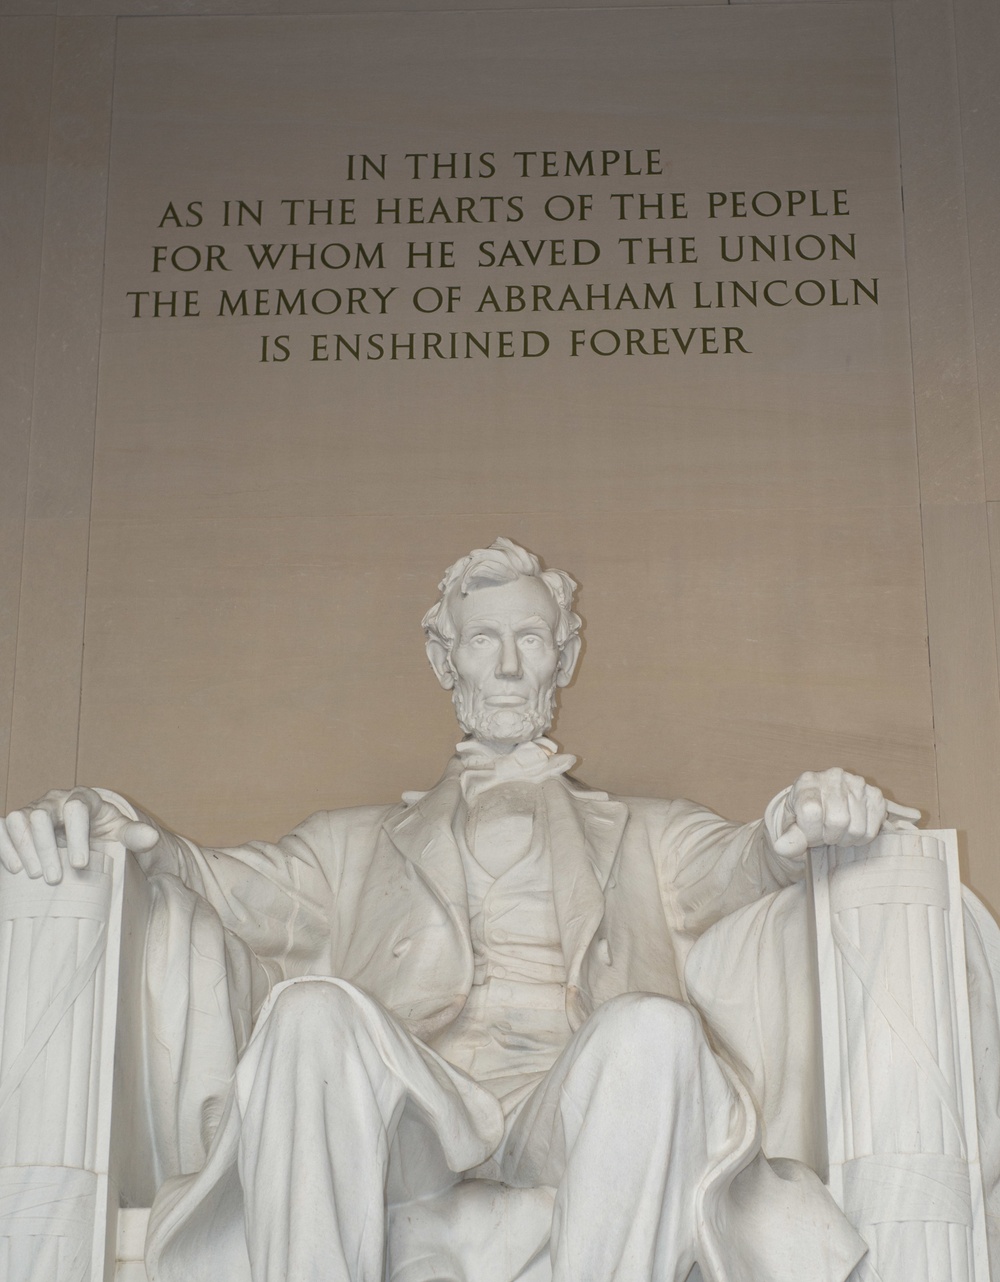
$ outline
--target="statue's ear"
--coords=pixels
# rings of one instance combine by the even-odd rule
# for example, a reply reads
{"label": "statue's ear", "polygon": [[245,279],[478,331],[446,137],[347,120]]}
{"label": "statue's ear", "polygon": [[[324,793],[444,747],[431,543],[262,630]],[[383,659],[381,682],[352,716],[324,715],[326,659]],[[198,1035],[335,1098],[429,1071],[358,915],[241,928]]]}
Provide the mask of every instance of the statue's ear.
{"label": "statue's ear", "polygon": [[556,686],[565,687],[570,683],[579,657],[582,645],[582,638],[577,634],[570,637],[563,645],[560,652],[559,668],[556,675]]}
{"label": "statue's ear", "polygon": [[441,640],[431,635],[426,642],[426,652],[432,668],[441,686],[446,690],[451,690],[455,683],[455,675],[450,662],[449,649]]}

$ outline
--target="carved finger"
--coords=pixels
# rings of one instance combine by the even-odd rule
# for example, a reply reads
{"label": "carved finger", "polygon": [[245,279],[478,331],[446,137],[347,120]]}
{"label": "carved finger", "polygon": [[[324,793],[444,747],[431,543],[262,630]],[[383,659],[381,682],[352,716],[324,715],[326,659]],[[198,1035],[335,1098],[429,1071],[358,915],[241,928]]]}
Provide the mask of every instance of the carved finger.
{"label": "carved finger", "polygon": [[121,838],[126,848],[133,853],[145,853],[152,849],[158,842],[160,838],[159,832],[152,826],[143,822],[132,821],[127,824]]}
{"label": "carved finger", "polygon": [[883,797],[883,802],[887,816],[896,819],[902,819],[914,823],[919,822],[923,816],[920,809],[899,804]]}
{"label": "carved finger", "polygon": [[63,821],[66,834],[68,859],[72,868],[82,869],[88,867],[90,854],[90,810],[85,800],[81,797],[73,795],[65,803],[63,809]]}
{"label": "carved finger", "polygon": [[92,822],[91,826],[95,831],[95,835],[105,835],[96,832],[97,822],[100,818],[103,811],[110,811],[117,815],[121,815],[116,807],[109,806],[95,789],[83,786],[79,786],[71,790],[66,796],[66,800],[80,801],[86,806]]}
{"label": "carved finger", "polygon": [[772,844],[776,853],[781,856],[797,858],[803,856],[808,848],[809,844],[805,835],[797,823],[793,823],[784,833],[774,839]]}
{"label": "carved finger", "polygon": [[29,814],[29,825],[34,846],[39,858],[44,879],[49,884],[57,884],[62,880],[63,870],[50,815],[43,809],[32,809]]}
{"label": "carved finger", "polygon": [[8,871],[12,873],[20,873],[23,869],[23,865],[4,820],[0,818],[0,863]]}
{"label": "carved finger", "polygon": [[824,837],[824,808],[819,789],[811,785],[793,797],[793,810],[796,822],[806,840],[808,845],[818,844],[822,842]]}
{"label": "carved finger", "polygon": [[28,822],[23,812],[15,811],[7,817],[7,828],[14,842],[16,849],[24,870],[30,878],[39,878],[42,873],[41,865],[36,851]]}
{"label": "carved finger", "polygon": [[[866,841],[870,842],[878,835],[887,816],[887,802],[880,790],[869,786],[866,795],[866,806],[868,818]],[[915,816],[919,819],[919,811]]]}
{"label": "carved finger", "polygon": [[824,806],[823,843],[832,845],[843,844],[845,836],[850,834],[851,813],[847,790],[838,788],[827,793],[824,797]]}
{"label": "carved finger", "polygon": [[863,844],[872,839],[867,835],[869,824],[869,809],[866,803],[864,792],[857,792],[849,786],[846,797],[849,814],[849,820],[845,835],[844,844],[857,845]]}

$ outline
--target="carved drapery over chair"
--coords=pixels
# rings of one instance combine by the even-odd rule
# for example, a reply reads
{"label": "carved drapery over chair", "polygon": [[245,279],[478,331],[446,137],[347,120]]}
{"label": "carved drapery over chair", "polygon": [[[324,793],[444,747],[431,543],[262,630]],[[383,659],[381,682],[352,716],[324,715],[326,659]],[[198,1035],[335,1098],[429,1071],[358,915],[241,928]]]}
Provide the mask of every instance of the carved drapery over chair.
{"label": "carved drapery over chair", "polygon": [[[170,877],[147,879],[122,846],[95,843],[90,870],[69,870],[59,887],[0,870],[0,1277],[12,1282],[142,1282],[146,1209],[164,1178],[197,1168],[207,1152],[231,1074],[268,981],[249,951],[210,920],[211,911]],[[863,850],[829,848],[814,852],[809,891],[812,963],[795,979],[818,1009],[821,1050],[814,1058],[814,1082],[796,1087],[804,1112],[826,1113],[809,1155],[870,1251],[854,1274],[858,1282],[989,1282],[987,1221],[977,1125],[975,1053],[965,961],[965,923],[976,934],[975,947],[1000,952],[1000,933],[980,905],[963,905],[953,832],[885,833]],[[462,1240],[443,1244],[442,1256],[458,1282],[546,1282],[546,1192],[465,1183],[444,1196],[462,1201]],[[204,1001],[156,1012],[157,968],[186,966]],[[769,1069],[739,1048],[708,1009],[705,1018],[754,1091]],[[408,1225],[391,1222],[389,1276],[406,1269]],[[447,1231],[448,1207],[438,1199],[419,1222],[419,1232]],[[482,1249],[503,1217],[507,1251]],[[184,901],[170,915],[158,911],[171,896]]]}

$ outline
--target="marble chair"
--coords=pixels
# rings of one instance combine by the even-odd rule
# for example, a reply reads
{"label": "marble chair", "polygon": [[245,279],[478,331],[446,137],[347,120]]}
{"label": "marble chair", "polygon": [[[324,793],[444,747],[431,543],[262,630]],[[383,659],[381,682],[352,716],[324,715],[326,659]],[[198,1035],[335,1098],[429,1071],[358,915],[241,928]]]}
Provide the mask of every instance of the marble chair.
{"label": "marble chair", "polygon": [[[884,833],[868,849],[814,851],[809,887],[789,888],[711,928],[688,958],[689,986],[717,1043],[756,1098],[773,1097],[775,1077],[787,1076],[790,1085],[762,1108],[769,1155],[804,1157],[825,1178],[836,1200],[871,1248],[856,1272],[858,1282],[988,1282],[990,1271],[975,1092],[984,1057],[973,1046],[964,950],[966,925],[993,962],[980,973],[1000,973],[1000,930],[974,900],[963,907],[953,832]],[[209,1141],[234,1057],[249,1032],[249,1014],[233,1006],[230,1050],[212,1044],[201,1079],[170,1057],[171,1011],[161,1014],[153,1052],[141,1012],[155,996],[147,948],[161,894],[120,846],[95,843],[90,870],[70,872],[57,888],[0,870],[0,1276],[8,1282],[147,1282],[142,1250],[149,1204],[164,1176],[192,1167],[191,1145]],[[388,1282],[547,1282],[551,1190],[511,1190],[485,1181],[468,1181],[439,1197],[390,1211]],[[817,1046],[807,1088],[790,1084],[799,1067],[776,1061],[761,1041],[751,1004],[719,975],[742,972],[775,918],[794,914],[811,957],[794,982],[816,1017],[799,1039],[800,1050],[815,1034]],[[235,952],[198,951],[199,982],[217,992],[235,981],[249,995],[254,988],[253,959]],[[188,1121],[164,1141],[175,1114],[149,1107],[172,1088]],[[191,941],[181,932],[159,958],[188,957]],[[186,1028],[186,1056],[205,1032]]]}

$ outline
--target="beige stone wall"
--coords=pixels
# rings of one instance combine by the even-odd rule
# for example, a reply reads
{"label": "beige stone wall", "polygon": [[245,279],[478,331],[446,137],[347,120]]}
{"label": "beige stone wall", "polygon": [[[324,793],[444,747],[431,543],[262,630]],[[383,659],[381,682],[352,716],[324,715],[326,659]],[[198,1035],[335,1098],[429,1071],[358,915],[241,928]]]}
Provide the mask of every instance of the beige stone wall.
{"label": "beige stone wall", "polygon": [[[3,263],[5,420],[0,448],[0,771],[10,806],[75,779],[114,786],[202,841],[273,835],[313,808],[391,798],[433,781],[453,738],[449,707],[426,670],[415,625],[445,564],[471,546],[507,532],[579,578],[588,649],[557,729],[588,781],[622,792],[692,795],[733,816],[750,817],[801,768],[843,763],[962,833],[970,883],[999,908],[1000,739],[993,546],[999,497],[995,218],[1000,111],[994,83],[998,20],[991,0],[901,0],[897,3],[594,8],[578,22],[579,99],[510,98],[495,107],[584,136],[579,116],[613,108],[595,75],[630,46],[670,29],[674,78],[685,75],[684,40],[737,51],[685,86],[692,132],[736,84],[749,112],[767,109],[776,154],[799,145],[809,77],[828,76],[841,87],[817,173],[849,172],[885,206],[868,210],[865,231],[892,287],[876,323],[786,325],[774,355],[735,372],[635,372],[619,364],[455,371],[452,380],[396,369],[330,380],[327,370],[266,371],[234,363],[231,334],[210,325],[164,342],[162,361],[116,308],[151,238],[142,223],[163,193],[156,184],[184,164],[185,140],[254,117],[261,26],[188,15],[279,14],[271,42],[330,30],[299,15],[326,15],[356,42],[434,35],[420,46],[432,115],[453,64],[436,60],[464,18],[414,4],[348,6],[73,3],[6,5],[0,35],[4,101]],[[490,25],[498,59],[515,59],[519,34],[544,47],[573,16],[557,7],[466,5],[472,34]],[[321,145],[307,108],[329,92],[322,79],[287,90],[303,128],[272,193]],[[231,170],[198,177],[217,194],[252,164],[245,123],[230,135]],[[137,111],[172,50],[178,88],[154,120]],[[829,31],[825,57],[783,88],[774,69]],[[467,136],[491,129],[490,98],[464,86]],[[746,145],[736,133],[717,164],[737,174]],[[386,117],[416,113],[420,80]],[[221,96],[204,106],[212,57]],[[903,209],[889,199],[899,165]],[[380,9],[403,14],[379,29]]]}

